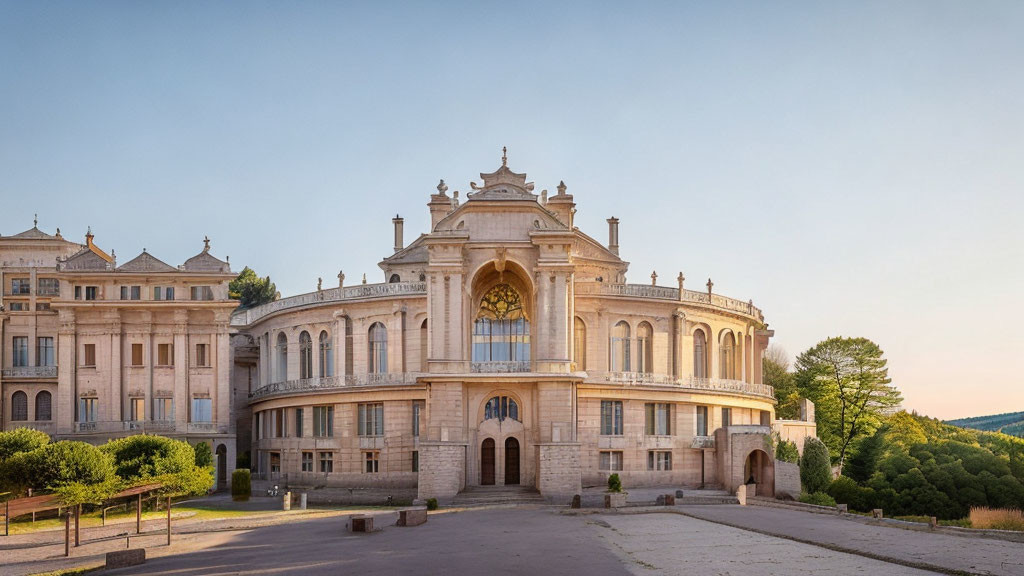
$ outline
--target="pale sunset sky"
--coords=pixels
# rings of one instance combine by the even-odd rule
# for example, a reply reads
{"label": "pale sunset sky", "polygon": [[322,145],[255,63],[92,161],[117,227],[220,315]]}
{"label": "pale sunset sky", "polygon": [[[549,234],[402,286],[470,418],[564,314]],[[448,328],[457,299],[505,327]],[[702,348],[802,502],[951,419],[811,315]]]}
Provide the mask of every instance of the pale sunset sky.
{"label": "pale sunset sky", "polygon": [[465,197],[470,181],[499,166],[502,146],[509,148],[509,166],[551,192],[564,179],[578,205],[577,223],[585,233],[606,242],[608,216],[620,217],[621,256],[631,262],[628,282],[649,283],[652,270],[670,287],[681,270],[694,290],[713,278],[716,292],[758,304],[790,357],[829,336],[864,336],[881,344],[906,407],[941,419],[1024,410],[1024,330],[1017,328],[1024,282],[1024,2],[546,2],[384,3],[308,2],[0,2],[0,235],[22,232],[38,212],[40,229],[80,241],[90,225],[99,244],[125,262],[144,248],[174,266],[198,252],[209,234],[214,254],[271,277],[285,296],[333,285],[340,268],[351,282],[384,280],[376,263],[391,252],[393,215],[406,217],[406,243],[428,229],[427,198],[442,177]]}

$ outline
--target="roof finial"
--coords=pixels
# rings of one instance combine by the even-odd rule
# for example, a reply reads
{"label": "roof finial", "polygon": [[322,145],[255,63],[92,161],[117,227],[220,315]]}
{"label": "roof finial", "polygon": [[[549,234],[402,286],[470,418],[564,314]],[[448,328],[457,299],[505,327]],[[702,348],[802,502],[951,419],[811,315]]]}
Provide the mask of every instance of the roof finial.
{"label": "roof finial", "polygon": [[86,235],[87,237],[92,236],[91,228],[91,224],[90,226],[87,226],[87,233]]}
{"label": "roof finial", "polygon": [[204,236],[204,252],[208,252],[210,249],[210,240],[208,236]]}
{"label": "roof finial", "polygon": [[503,147],[502,165],[503,167],[507,167],[507,147]]}
{"label": "roof finial", "polygon": [[34,228],[36,228],[38,224],[38,213],[34,214]]}

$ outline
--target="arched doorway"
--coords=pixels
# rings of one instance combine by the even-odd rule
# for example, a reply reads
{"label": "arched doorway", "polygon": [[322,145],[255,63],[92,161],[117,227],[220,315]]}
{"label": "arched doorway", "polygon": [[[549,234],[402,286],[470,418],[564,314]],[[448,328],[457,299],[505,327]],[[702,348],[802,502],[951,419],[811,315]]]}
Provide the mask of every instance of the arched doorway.
{"label": "arched doorway", "polygon": [[481,485],[495,485],[495,441],[491,438],[487,438],[482,442],[481,451]]}
{"label": "arched doorway", "polygon": [[743,484],[756,484],[756,495],[770,497],[774,497],[774,468],[773,463],[769,455],[765,452],[761,450],[753,450],[746,459],[744,466]]}
{"label": "arched doorway", "polygon": [[217,460],[217,490],[223,490],[227,488],[227,452],[225,444],[219,444],[216,450]]}
{"label": "arched doorway", "polygon": [[520,482],[520,467],[519,444],[518,440],[513,437],[508,437],[505,442],[505,474],[504,476],[506,485],[518,485]]}

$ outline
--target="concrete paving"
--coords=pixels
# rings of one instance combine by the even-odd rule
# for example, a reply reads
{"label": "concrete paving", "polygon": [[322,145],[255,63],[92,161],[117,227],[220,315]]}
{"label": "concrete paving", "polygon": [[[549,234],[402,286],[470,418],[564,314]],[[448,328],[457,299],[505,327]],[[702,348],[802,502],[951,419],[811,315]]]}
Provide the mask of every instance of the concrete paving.
{"label": "concrete paving", "polygon": [[724,506],[682,506],[679,510],[695,518],[719,522],[742,528],[756,530],[761,533],[813,543],[833,549],[854,552],[872,557],[894,560],[910,565],[941,568],[945,571],[1002,576],[1024,576],[1024,544],[992,539],[913,531],[890,527],[865,524],[830,515],[810,513],[804,511],[750,506]]}

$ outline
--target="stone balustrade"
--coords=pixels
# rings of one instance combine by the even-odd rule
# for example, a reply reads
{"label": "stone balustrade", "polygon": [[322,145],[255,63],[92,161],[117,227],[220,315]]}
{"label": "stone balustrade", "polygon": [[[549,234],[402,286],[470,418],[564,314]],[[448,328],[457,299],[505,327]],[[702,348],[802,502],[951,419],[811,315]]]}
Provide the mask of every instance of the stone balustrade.
{"label": "stone balustrade", "polygon": [[249,396],[250,401],[269,396],[299,392],[312,392],[324,390],[335,390],[349,387],[370,386],[404,385],[415,384],[420,373],[407,372],[405,373],[379,373],[307,378],[271,383],[255,390]]}
{"label": "stone balustrade", "polygon": [[57,378],[57,366],[22,366],[18,367],[6,368],[2,369],[2,376],[5,378]]}
{"label": "stone balustrade", "polygon": [[246,326],[252,324],[273,313],[284,310],[321,304],[409,295],[426,295],[426,282],[399,282],[397,283],[361,284],[351,286],[330,288],[309,293],[284,298],[259,306],[236,312],[231,319],[231,326]]}
{"label": "stone balustrade", "polygon": [[749,301],[742,301],[716,294],[710,294],[706,292],[683,290],[682,297],[678,288],[665,287],[642,284],[614,284],[599,282],[580,282],[575,285],[575,294],[583,295],[621,296],[625,297],[673,301],[708,306],[752,317],[763,322],[763,313]]}
{"label": "stone balustrade", "polygon": [[689,390],[734,393],[757,396],[774,399],[774,391],[772,386],[761,384],[755,384],[734,380],[714,378],[701,378],[687,377],[678,379],[670,375],[662,374],[627,372],[602,372],[590,371],[585,381],[592,382],[611,383],[629,386],[633,385],[646,386],[670,386]]}
{"label": "stone balustrade", "polygon": [[[74,431],[78,433],[110,433],[126,431],[130,432],[145,433],[164,432],[173,431],[177,428],[175,421],[167,420],[169,421],[109,421],[75,422],[74,427]],[[214,423],[208,423],[215,427]],[[189,424],[190,428],[194,424]]]}
{"label": "stone balustrade", "polygon": [[495,362],[472,362],[471,367],[471,373],[518,373],[531,371],[531,361],[497,361]]}

